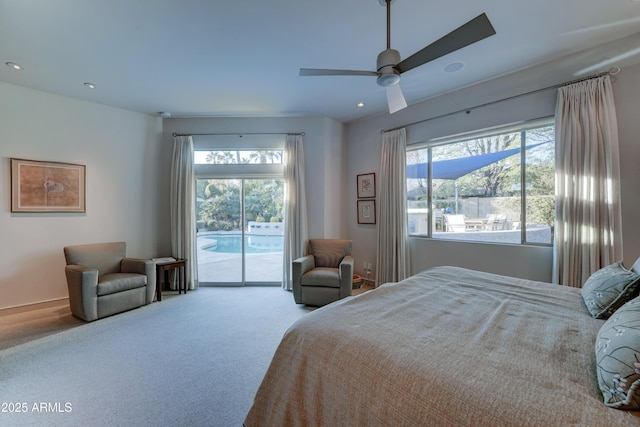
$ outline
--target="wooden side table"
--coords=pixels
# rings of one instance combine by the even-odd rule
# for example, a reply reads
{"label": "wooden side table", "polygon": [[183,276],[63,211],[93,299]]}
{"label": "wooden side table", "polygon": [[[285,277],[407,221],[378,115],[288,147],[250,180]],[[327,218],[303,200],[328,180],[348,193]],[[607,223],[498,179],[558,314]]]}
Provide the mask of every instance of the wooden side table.
{"label": "wooden side table", "polygon": [[164,272],[164,283],[168,283],[170,270],[176,270],[176,274],[178,274],[178,285],[179,295],[184,290],[185,295],[187,293],[186,278],[185,267],[186,269],[186,259],[176,259],[178,260],[161,262],[156,263],[156,285],[157,301],[162,301],[162,277]]}

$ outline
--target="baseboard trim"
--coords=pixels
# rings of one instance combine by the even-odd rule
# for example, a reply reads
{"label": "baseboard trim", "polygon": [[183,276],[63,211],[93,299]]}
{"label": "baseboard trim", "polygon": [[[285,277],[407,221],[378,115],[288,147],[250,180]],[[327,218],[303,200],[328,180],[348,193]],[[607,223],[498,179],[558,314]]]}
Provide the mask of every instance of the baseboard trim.
{"label": "baseboard trim", "polygon": [[42,309],[68,305],[69,301],[68,297],[44,301],[17,306],[5,308],[0,309],[0,317],[7,315],[17,314]]}

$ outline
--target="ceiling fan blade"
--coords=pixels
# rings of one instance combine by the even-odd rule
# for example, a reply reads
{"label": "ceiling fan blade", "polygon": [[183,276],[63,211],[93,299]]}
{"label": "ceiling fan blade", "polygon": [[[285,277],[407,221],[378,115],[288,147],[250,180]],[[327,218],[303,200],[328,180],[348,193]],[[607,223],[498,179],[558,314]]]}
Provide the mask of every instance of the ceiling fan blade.
{"label": "ceiling fan blade", "polygon": [[329,69],[319,69],[305,68],[301,68],[299,74],[301,76],[333,76],[342,75],[365,76],[377,76],[377,73],[372,71],[347,70]]}
{"label": "ceiling fan blade", "polygon": [[387,86],[386,89],[387,98],[389,109],[390,115],[398,111],[407,107],[407,104],[399,84],[394,84],[396,85]]}
{"label": "ceiling fan blade", "polygon": [[497,33],[485,13],[482,14],[444,36],[438,40],[400,62],[394,68],[401,73],[405,72],[450,53],[493,35]]}

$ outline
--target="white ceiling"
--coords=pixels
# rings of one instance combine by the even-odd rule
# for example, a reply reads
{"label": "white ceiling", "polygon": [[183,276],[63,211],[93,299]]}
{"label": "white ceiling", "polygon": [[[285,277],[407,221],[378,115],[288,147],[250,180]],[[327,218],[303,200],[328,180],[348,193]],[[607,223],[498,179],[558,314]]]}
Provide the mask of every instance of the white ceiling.
{"label": "white ceiling", "polygon": [[[386,48],[386,11],[377,0],[108,0],[0,0],[0,81],[144,113],[170,112],[174,116],[327,116],[346,122],[387,111],[385,92],[371,76],[299,77],[299,67],[375,70],[376,56]],[[403,74],[400,83],[409,105],[442,93],[638,33],[640,18],[640,0],[393,0],[391,18],[391,47],[399,50],[403,59],[485,11],[498,34]],[[454,73],[443,72],[445,65],[461,61],[465,67]],[[10,60],[24,68],[17,72],[3,65]],[[84,81],[96,84],[95,90],[83,86]],[[355,107],[360,100],[366,104],[364,108]]]}

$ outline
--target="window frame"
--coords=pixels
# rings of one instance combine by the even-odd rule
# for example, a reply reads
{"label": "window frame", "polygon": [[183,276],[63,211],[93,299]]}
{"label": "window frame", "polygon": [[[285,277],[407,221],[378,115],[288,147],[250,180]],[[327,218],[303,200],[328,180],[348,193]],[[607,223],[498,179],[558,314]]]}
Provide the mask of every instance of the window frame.
{"label": "window frame", "polygon": [[[275,179],[284,181],[284,163],[232,163],[228,164],[214,163],[196,163],[194,158],[194,194],[197,195],[196,180],[209,180],[236,179],[241,181],[240,205],[240,223],[245,224],[246,220],[245,199],[245,186],[246,180],[259,179]],[[194,136],[194,151],[260,151],[265,150],[282,151],[284,156],[286,141],[286,134],[214,134]],[[241,280],[228,282],[200,282],[200,286],[277,286],[282,284],[278,281],[265,281],[247,280],[247,263],[244,242],[245,231],[243,225],[242,230],[243,239]]]}
{"label": "window frame", "polygon": [[[526,223],[527,213],[527,194],[526,190],[527,158],[527,141],[526,132],[534,129],[546,127],[555,127],[554,116],[501,125],[442,137],[433,138],[429,140],[408,144],[406,150],[407,154],[414,151],[427,149],[427,161],[428,165],[427,172],[427,234],[419,233],[413,233],[407,228],[408,238],[421,239],[440,240],[448,242],[480,243],[484,244],[503,245],[534,246],[549,247],[553,246],[553,231],[552,229],[550,242],[544,242],[527,241],[527,227]],[[522,189],[520,199],[520,216],[522,225],[520,229],[520,243],[480,240],[453,239],[440,236],[434,237],[433,179],[432,174],[433,155],[432,149],[437,147],[470,141],[477,139],[497,136],[516,132],[520,132],[520,184]],[[406,198],[407,208],[410,200]],[[550,142],[555,144],[555,140]],[[554,215],[554,225],[556,220]],[[406,225],[409,226],[409,220]]]}
{"label": "window frame", "polygon": [[[286,134],[220,134],[218,135],[202,135],[194,136],[194,151],[260,151],[267,150],[282,151],[284,156]],[[222,164],[218,163],[198,164],[194,162],[194,174],[196,178],[264,178],[284,177],[284,163],[242,163]]]}

